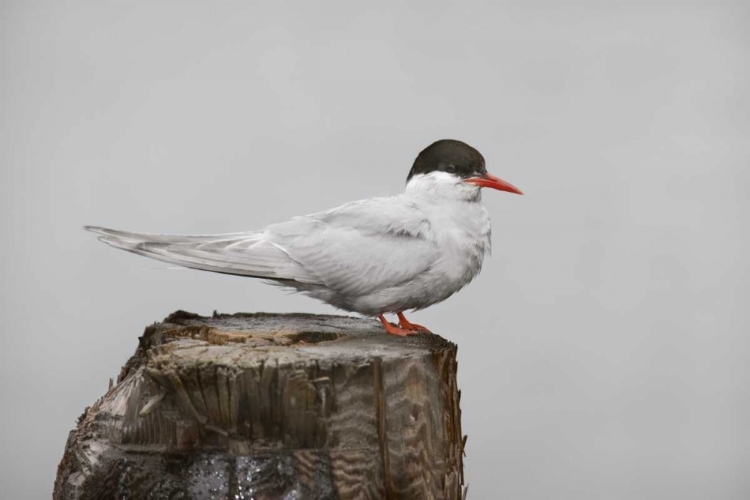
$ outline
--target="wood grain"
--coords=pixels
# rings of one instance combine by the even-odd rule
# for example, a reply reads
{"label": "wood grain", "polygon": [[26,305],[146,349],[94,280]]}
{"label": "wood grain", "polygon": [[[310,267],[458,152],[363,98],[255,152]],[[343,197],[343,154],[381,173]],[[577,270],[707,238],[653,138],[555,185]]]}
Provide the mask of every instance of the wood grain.
{"label": "wood grain", "polygon": [[389,499],[456,500],[462,498],[464,438],[461,430],[455,345],[436,335],[422,334],[405,338],[386,335],[377,321],[340,316],[256,314],[200,316],[180,311],[146,329],[133,356],[123,367],[115,385],[80,417],[77,428],[70,433],[55,485],[54,499]]}

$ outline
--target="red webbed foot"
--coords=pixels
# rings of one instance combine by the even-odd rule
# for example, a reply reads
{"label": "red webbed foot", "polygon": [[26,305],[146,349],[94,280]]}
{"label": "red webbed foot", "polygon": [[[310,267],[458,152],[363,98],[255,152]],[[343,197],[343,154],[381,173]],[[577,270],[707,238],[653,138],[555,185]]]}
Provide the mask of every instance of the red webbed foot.
{"label": "red webbed foot", "polygon": [[399,319],[399,326],[404,329],[413,332],[418,332],[433,333],[429,329],[421,325],[412,323],[408,321],[405,317],[402,312],[398,312],[397,315]]}
{"label": "red webbed foot", "polygon": [[414,331],[394,326],[386,320],[382,314],[377,317],[383,325],[387,333],[390,334],[403,337],[410,335],[414,335],[417,333]]}

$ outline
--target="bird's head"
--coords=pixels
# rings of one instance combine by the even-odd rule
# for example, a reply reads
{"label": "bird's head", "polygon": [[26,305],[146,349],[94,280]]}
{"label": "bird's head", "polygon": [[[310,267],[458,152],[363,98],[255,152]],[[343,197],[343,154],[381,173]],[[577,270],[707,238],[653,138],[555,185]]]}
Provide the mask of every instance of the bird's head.
{"label": "bird's head", "polygon": [[469,199],[478,199],[480,188],[485,187],[517,194],[523,194],[520,190],[511,184],[487,172],[484,158],[476,149],[461,141],[448,139],[444,139],[436,142],[427,147],[417,156],[407,178],[407,190],[422,190],[442,193]]}

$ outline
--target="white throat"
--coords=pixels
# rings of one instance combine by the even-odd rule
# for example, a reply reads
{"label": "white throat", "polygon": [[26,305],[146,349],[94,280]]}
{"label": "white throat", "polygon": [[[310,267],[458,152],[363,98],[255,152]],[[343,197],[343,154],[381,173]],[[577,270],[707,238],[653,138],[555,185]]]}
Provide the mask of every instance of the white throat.
{"label": "white throat", "polygon": [[405,192],[409,195],[414,196],[437,197],[463,201],[472,201],[476,202],[481,201],[481,194],[480,187],[466,183],[460,178],[447,172],[435,171],[427,174],[418,174],[413,176],[407,183]]}

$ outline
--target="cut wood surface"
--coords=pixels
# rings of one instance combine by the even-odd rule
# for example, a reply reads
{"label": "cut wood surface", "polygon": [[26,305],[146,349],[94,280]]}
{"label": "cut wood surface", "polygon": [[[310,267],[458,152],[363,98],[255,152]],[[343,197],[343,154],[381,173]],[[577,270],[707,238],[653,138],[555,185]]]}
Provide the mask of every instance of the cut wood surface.
{"label": "cut wood surface", "polygon": [[215,314],[211,318],[178,311],[161,322],[147,327],[132,358],[123,366],[117,381],[97,403],[87,408],[70,434],[55,484],[54,499],[295,499],[461,499],[463,483],[463,442],[456,375],[456,346],[435,334],[421,334],[404,338],[385,334],[378,321],[348,317],[295,314]]}

